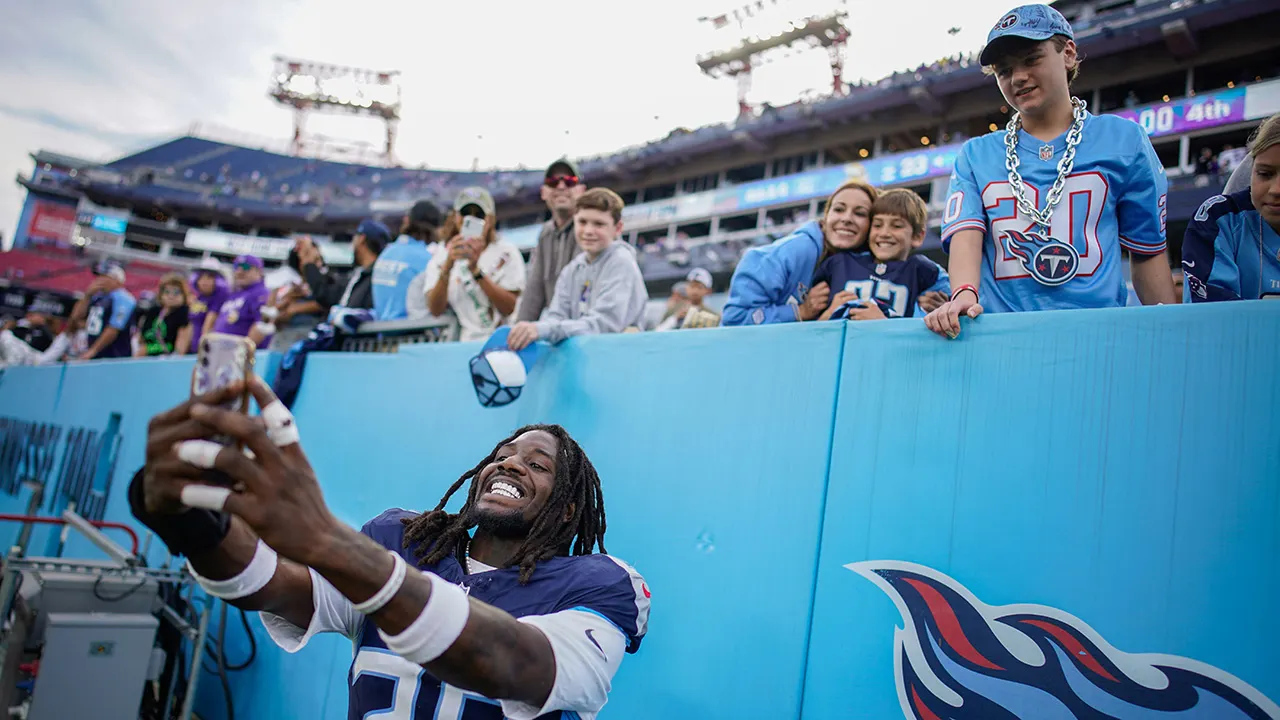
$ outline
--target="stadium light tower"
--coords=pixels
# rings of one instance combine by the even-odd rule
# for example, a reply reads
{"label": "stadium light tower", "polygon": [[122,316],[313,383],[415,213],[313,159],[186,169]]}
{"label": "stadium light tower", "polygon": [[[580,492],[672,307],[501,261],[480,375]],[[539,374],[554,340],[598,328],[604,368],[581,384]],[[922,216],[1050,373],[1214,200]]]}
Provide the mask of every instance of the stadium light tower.
{"label": "stadium light tower", "polygon": [[736,77],[738,85],[739,116],[748,115],[753,111],[747,99],[751,86],[751,72],[765,53],[804,41],[811,47],[824,47],[828,50],[832,72],[832,91],[834,95],[843,95],[846,91],[843,75],[846,44],[851,34],[845,23],[848,16],[844,0],[756,0],[716,16],[704,16],[698,20],[709,24],[715,30],[735,33],[731,46],[697,57],[697,64],[703,72],[713,77]]}
{"label": "stadium light tower", "polygon": [[313,111],[336,112],[379,118],[384,122],[386,137],[383,159],[389,165],[395,164],[395,143],[401,107],[400,71],[380,71],[332,65],[276,56],[270,95],[276,102],[294,108],[294,131],[290,152],[299,156],[309,154],[317,143],[305,130],[307,115]]}

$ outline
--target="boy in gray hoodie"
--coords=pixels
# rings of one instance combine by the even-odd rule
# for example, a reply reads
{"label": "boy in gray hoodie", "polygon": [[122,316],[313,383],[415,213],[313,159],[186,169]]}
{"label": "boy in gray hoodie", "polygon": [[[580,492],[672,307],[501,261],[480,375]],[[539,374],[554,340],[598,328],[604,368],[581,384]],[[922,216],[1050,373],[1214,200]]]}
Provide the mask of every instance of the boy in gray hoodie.
{"label": "boy in gray hoodie", "polygon": [[576,200],[574,220],[577,243],[582,251],[559,274],[552,300],[537,322],[519,322],[512,327],[508,339],[510,349],[519,350],[540,339],[554,344],[577,335],[616,333],[641,323],[648,297],[633,247],[618,238],[622,230],[621,216],[624,203],[616,193],[606,188],[592,188]]}

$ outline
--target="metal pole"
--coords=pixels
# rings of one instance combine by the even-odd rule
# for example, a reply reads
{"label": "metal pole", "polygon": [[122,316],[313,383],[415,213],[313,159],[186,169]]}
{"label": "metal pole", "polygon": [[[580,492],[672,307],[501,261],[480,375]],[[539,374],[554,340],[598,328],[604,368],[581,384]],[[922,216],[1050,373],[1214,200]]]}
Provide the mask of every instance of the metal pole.
{"label": "metal pole", "polygon": [[[32,493],[27,506],[25,515],[34,516],[39,514],[39,508],[43,500],[43,483],[33,481],[29,481],[23,484],[30,488]],[[21,527],[20,533],[16,544],[24,555],[27,551],[34,523],[30,522],[24,522]]]}
{"label": "metal pole", "polygon": [[196,640],[195,639],[191,667],[182,709],[178,720],[190,720],[193,710],[198,683],[202,665],[204,646],[207,638],[208,628],[213,603],[210,597],[211,602],[207,603],[202,613]]}
{"label": "metal pole", "polygon": [[[15,545],[9,551],[5,559],[3,574],[3,580],[0,584],[0,623],[7,622],[12,605],[13,598],[18,590],[18,581],[20,570],[14,568],[11,561],[15,559],[21,555],[21,550]],[[0,633],[0,658],[5,658],[12,633],[11,631]]]}
{"label": "metal pole", "polygon": [[113,561],[123,567],[132,567],[138,564],[138,559],[114,542],[98,529],[73,510],[69,508],[62,513],[62,517],[67,523],[68,527],[73,527],[109,557]]}

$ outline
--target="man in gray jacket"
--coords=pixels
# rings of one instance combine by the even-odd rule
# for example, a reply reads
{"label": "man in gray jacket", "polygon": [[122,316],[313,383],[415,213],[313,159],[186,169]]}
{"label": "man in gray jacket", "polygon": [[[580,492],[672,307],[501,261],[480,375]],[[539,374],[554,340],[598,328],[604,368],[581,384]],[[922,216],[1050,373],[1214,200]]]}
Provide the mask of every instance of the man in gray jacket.
{"label": "man in gray jacket", "polygon": [[575,203],[583,194],[586,188],[575,164],[565,158],[554,162],[547,168],[540,194],[553,216],[543,226],[527,267],[526,287],[518,302],[515,320],[520,321],[536,321],[551,301],[560,273],[579,252],[574,236],[574,221]]}
{"label": "man in gray jacket", "polygon": [[584,193],[575,203],[574,225],[577,244],[581,251],[560,273],[551,302],[537,322],[523,321],[512,326],[508,340],[510,349],[519,350],[540,339],[554,344],[576,335],[616,333],[640,324],[648,297],[633,248],[624,241],[617,239],[622,230],[621,215],[624,201],[608,188],[595,188]]}

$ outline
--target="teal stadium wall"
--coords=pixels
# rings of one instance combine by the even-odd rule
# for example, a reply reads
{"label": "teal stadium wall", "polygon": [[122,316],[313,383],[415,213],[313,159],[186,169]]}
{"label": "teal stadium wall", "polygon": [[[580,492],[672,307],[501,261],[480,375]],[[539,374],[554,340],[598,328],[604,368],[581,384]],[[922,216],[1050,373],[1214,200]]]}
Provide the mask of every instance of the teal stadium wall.
{"label": "teal stadium wall", "polygon": [[[805,718],[982,717],[974,691],[1013,709],[1031,701],[1048,718],[1077,701],[1044,676],[1056,652],[1035,633],[1057,621],[1061,647],[1077,648],[1113,679],[1153,664],[1197,673],[1279,715],[1263,696],[1280,697],[1280,512],[1280,302],[984,316],[953,343],[931,336],[916,322],[762,327],[577,339],[545,354],[522,398],[504,409],[484,409],[475,401],[466,365],[477,344],[414,347],[396,355],[313,355],[295,410],[307,449],[335,514],[355,527],[391,505],[423,510],[516,425],[543,421],[563,423],[588,451],[606,483],[609,551],[638,567],[654,592],[650,632],[639,654],[624,662],[602,718]],[[101,429],[112,412],[122,413],[123,444],[106,515],[130,521],[124,491],[131,472],[141,463],[147,419],[186,397],[190,358],[9,369],[0,379],[0,415]],[[322,637],[296,656],[277,651],[255,620],[256,664],[232,677],[238,718],[344,718],[350,643]],[[1108,695],[1094,704],[1166,697],[1085,674]],[[225,717],[217,679],[204,675],[197,709],[209,720]],[[230,660],[243,659],[248,646],[237,621],[227,632]],[[1198,717],[1232,717],[1202,696]],[[0,511],[21,512],[27,498],[0,496]],[[71,542],[68,555],[94,556],[85,542]],[[1118,717],[1173,717],[1134,710]],[[946,714],[939,701],[966,704]]]}

